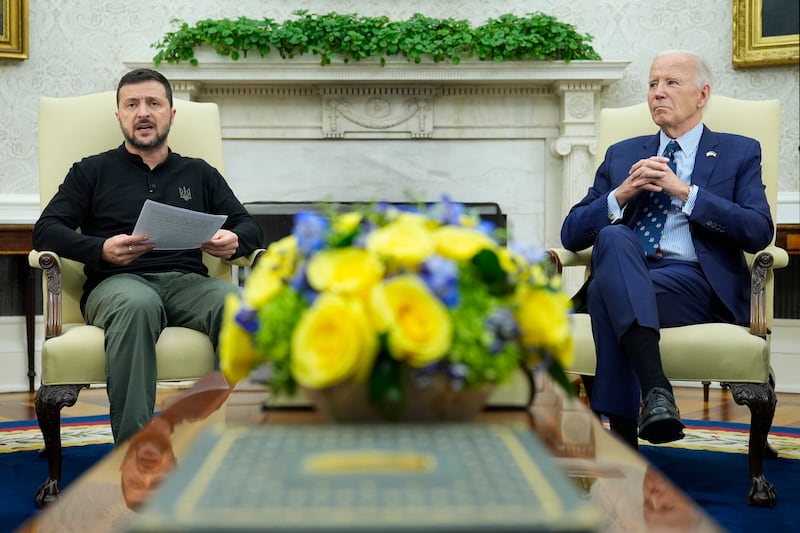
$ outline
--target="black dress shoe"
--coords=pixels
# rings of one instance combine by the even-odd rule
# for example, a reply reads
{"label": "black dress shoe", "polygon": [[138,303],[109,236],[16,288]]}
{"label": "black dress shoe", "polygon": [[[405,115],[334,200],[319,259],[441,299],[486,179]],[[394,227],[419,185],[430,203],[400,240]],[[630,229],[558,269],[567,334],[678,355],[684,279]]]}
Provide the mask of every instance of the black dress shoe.
{"label": "black dress shoe", "polygon": [[684,438],[684,425],[681,420],[679,411],[675,403],[673,395],[665,389],[660,387],[655,387],[647,394],[641,414],[638,421],[638,436],[642,439],[657,444],[670,442]]}

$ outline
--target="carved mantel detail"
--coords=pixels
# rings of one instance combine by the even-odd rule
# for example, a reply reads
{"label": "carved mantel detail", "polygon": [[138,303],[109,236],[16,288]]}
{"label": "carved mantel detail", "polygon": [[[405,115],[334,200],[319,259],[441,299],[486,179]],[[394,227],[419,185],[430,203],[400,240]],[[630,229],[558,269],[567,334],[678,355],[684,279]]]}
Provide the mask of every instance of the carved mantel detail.
{"label": "carved mantel detail", "polygon": [[355,87],[327,87],[322,90],[322,133],[325,138],[344,138],[346,134],[352,133],[365,135],[376,134],[383,136],[392,133],[402,133],[414,138],[431,138],[433,133],[433,100],[436,90],[431,88]]}

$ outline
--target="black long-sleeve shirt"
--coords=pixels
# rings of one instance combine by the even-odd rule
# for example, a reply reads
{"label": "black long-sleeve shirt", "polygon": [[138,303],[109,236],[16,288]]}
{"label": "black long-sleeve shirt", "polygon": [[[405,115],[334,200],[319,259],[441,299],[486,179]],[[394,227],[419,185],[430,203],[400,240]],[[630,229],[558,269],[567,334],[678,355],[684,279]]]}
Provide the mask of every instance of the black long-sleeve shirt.
{"label": "black long-sleeve shirt", "polygon": [[263,243],[263,235],[259,225],[242,205],[218,171],[201,159],[185,157],[170,151],[166,160],[151,171],[138,155],[131,154],[122,145],[116,149],[84,159],[73,165],[57,192],[43,211],[33,230],[33,247],[38,250],[50,250],[63,257],[84,263],[87,278],[81,302],[83,306],[90,291],[104,279],[114,274],[174,271],[207,274],[200,249],[153,251],[144,254],[128,265],[116,265],[102,259],[102,246],[107,238],[120,234],[131,234],[146,199],[201,212],[227,215],[222,227],[237,234],[240,243],[234,257],[247,256]]}

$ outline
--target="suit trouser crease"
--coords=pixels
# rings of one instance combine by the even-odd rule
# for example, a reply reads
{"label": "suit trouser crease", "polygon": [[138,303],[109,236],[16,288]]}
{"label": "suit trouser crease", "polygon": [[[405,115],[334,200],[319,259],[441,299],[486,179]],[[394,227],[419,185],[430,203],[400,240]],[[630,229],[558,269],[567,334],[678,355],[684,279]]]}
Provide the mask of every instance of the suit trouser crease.
{"label": "suit trouser crease", "polygon": [[207,334],[216,350],[220,330],[225,294],[239,289],[232,283],[195,274],[170,272],[139,275],[123,274],[106,279],[93,290],[86,303],[86,322],[104,328],[106,359],[107,393],[109,398],[112,433],[117,444],[124,441],[149,422],[154,412],[156,391],[157,363],[155,344],[165,326],[183,326]]}
{"label": "suit trouser crease", "polygon": [[591,278],[588,286],[587,301],[597,357],[596,375],[593,386],[592,409],[601,413],[635,419],[638,415],[641,395],[639,381],[621,346],[620,339],[634,323],[660,331],[659,327],[668,327],[712,321],[714,297],[711,289],[698,264],[665,259],[646,259],[640,243],[629,227],[622,225],[612,225],[601,230],[594,244],[592,255]]}

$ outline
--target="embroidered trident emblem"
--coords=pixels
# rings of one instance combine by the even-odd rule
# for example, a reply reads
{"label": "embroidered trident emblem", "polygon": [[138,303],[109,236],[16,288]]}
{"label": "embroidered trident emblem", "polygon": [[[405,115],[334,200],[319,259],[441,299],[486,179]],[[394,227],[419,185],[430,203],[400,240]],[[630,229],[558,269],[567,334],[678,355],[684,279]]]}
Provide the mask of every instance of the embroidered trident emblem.
{"label": "embroidered trident emblem", "polygon": [[183,186],[179,187],[179,194],[180,198],[187,202],[192,199],[191,191],[188,187]]}

